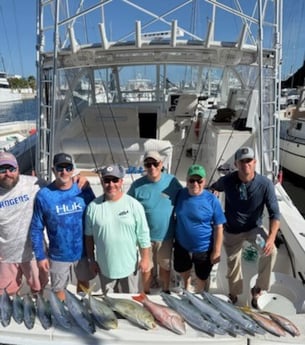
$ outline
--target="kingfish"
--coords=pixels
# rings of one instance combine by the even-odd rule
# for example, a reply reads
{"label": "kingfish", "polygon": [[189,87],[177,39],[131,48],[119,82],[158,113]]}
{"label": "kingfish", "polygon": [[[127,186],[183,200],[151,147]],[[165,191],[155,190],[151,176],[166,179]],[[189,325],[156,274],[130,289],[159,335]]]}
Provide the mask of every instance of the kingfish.
{"label": "kingfish", "polygon": [[108,330],[110,329],[114,329],[118,327],[118,320],[115,314],[111,308],[102,300],[94,297],[91,290],[84,287],[84,286],[80,285],[83,291],[88,294],[88,303],[95,322],[100,328],[103,328]]}
{"label": "kingfish", "polygon": [[[194,328],[204,332],[211,336],[215,336],[216,330],[217,332],[216,326],[209,321],[203,318],[199,311],[187,301],[179,299],[163,292],[159,293],[167,305],[177,311],[185,320],[189,324]],[[226,334],[224,330],[222,334]]]}
{"label": "kingfish", "polygon": [[224,314],[221,314],[221,312],[206,301],[191,293],[186,290],[183,291],[183,292],[186,299],[188,299],[192,305],[197,308],[202,315],[206,318],[213,322],[219,327],[223,329],[233,336],[236,336],[236,328],[234,324],[226,318]]}
{"label": "kingfish", "polygon": [[16,293],[13,297],[12,305],[13,307],[13,318],[17,324],[21,324],[23,322],[24,318],[24,310],[23,301],[21,297],[17,294]]}
{"label": "kingfish", "polygon": [[67,329],[70,329],[72,326],[72,322],[70,314],[66,308],[65,307],[64,303],[61,302],[55,293],[51,290],[50,289],[49,299],[51,311],[52,314],[58,323],[58,324]]}
{"label": "kingfish", "polygon": [[152,301],[147,297],[145,293],[141,293],[140,295],[136,296],[132,296],[133,299],[143,304],[145,308],[147,308],[161,325],[178,334],[185,334],[186,330],[184,320],[175,310],[167,306],[162,305]]}
{"label": "kingfish", "polygon": [[76,296],[66,289],[65,292],[65,297],[66,297],[65,301],[67,305],[68,309],[76,323],[85,331],[90,334],[93,334],[96,330],[94,321],[91,315],[85,306]]}
{"label": "kingfish", "polygon": [[50,328],[52,325],[52,317],[50,305],[50,302],[44,299],[44,298],[41,294],[37,294],[37,315],[40,322],[43,328],[46,329]]}
{"label": "kingfish", "polygon": [[231,320],[239,325],[243,329],[248,333],[254,336],[256,332],[261,334],[265,332],[264,331],[246,314],[232,305],[232,304],[225,301],[207,292],[203,291],[202,294],[203,297]]}
{"label": "kingfish", "polygon": [[4,287],[2,295],[0,297],[0,302],[1,320],[1,324],[5,327],[7,327],[10,323],[13,311],[12,301],[5,288]]}
{"label": "kingfish", "polygon": [[107,296],[103,296],[104,301],[116,312],[134,324],[142,328],[147,329],[152,329],[156,327],[156,323],[154,318],[152,314],[146,309],[138,303],[128,299],[122,298],[112,298]]}
{"label": "kingfish", "polygon": [[296,325],[293,322],[286,318],[281,315],[266,311],[263,312],[263,314],[267,314],[270,318],[285,330],[293,336],[299,336],[300,334],[300,332]]}
{"label": "kingfish", "polygon": [[36,311],[34,303],[32,297],[28,294],[26,295],[25,295],[23,299],[24,311],[24,322],[25,326],[29,329],[31,329],[33,328],[35,323]]}

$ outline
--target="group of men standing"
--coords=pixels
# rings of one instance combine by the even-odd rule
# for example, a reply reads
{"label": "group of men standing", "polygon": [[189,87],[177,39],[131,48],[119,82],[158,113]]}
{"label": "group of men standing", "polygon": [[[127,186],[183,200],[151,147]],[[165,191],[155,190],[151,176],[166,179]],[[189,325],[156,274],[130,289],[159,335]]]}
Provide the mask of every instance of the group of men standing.
{"label": "group of men standing", "polygon": [[[64,299],[64,290],[68,284],[70,268],[74,267],[79,285],[88,286],[90,280],[98,274],[103,291],[135,293],[141,289],[148,294],[157,281],[163,291],[169,293],[172,267],[180,274],[185,288],[190,289],[192,267],[196,275],[196,291],[207,289],[207,283],[213,265],[221,260],[221,251],[223,244],[227,255],[229,295],[232,303],[236,303],[238,295],[242,293],[241,253],[243,242],[247,240],[255,245],[256,234],[260,233],[266,241],[259,263],[257,281],[252,290],[252,305],[257,307],[257,299],[263,290],[268,290],[270,277],[276,259],[276,248],[274,244],[279,226],[279,209],[272,182],[255,171],[256,158],[251,147],[241,147],[235,154],[236,171],[222,177],[211,186],[206,187],[206,173],[203,166],[196,164],[190,166],[186,174],[186,187],[182,186],[176,177],[163,171],[163,158],[158,151],[147,151],[144,156],[145,175],[134,181],[126,194],[123,190],[125,170],[118,164],[110,164],[99,171],[104,194],[96,198],[89,185],[82,179],[73,181],[74,167],[71,155],[61,153],[54,156],[53,163],[54,181],[49,185],[35,177],[21,175],[18,170],[18,164],[14,156],[8,153],[0,153],[0,289],[5,289],[12,294],[19,291],[23,274],[33,292],[40,292],[47,283],[49,275],[52,287],[60,299]],[[264,229],[262,222],[263,212],[265,205],[269,213],[269,229]],[[225,192],[225,207],[223,211],[216,192]],[[44,236],[45,227],[47,235],[47,246]],[[139,277],[143,285],[139,289]]]}

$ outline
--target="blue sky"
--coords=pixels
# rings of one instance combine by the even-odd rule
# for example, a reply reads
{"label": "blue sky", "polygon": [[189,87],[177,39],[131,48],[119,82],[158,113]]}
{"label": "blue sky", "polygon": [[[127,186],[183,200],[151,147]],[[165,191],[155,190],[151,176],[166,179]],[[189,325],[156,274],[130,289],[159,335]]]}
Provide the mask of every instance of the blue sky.
{"label": "blue sky", "polygon": [[[36,0],[0,0],[0,69],[4,68],[2,65],[4,63],[6,69],[9,73],[21,75],[27,77],[30,75],[36,76],[36,69],[35,65],[36,53],[35,49],[36,41]],[[284,0],[283,61],[283,78],[298,69],[303,63],[305,52],[305,31],[304,27],[305,13],[305,0]],[[128,19],[128,13],[123,15]],[[250,0],[241,0],[242,3]],[[224,32],[228,29],[224,26]],[[144,0],[148,2],[154,0]]]}

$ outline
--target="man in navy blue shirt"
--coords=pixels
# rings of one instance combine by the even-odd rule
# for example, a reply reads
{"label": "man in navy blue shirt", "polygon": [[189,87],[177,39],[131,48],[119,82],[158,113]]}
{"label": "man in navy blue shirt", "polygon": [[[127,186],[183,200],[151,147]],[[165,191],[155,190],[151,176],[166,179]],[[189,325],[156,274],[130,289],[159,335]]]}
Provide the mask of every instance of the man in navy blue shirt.
{"label": "man in navy blue shirt", "polygon": [[[258,247],[255,241],[258,233],[266,240],[260,256],[258,268],[258,275],[255,286],[251,289],[252,297],[252,306],[257,308],[257,299],[263,290],[268,290],[271,273],[273,269],[277,254],[277,250],[274,244],[280,224],[280,215],[278,203],[272,181],[267,178],[255,172],[256,161],[253,149],[250,147],[242,147],[235,152],[235,163],[237,170],[225,176],[221,177],[218,181],[211,185],[211,189],[221,192],[225,191],[225,213],[227,221],[224,231],[224,246],[227,256],[227,266],[228,270],[227,274],[229,286],[229,297],[233,303],[237,303],[237,295],[242,294],[243,284],[243,279],[241,267],[241,257],[243,242],[247,241]],[[264,228],[262,224],[263,213],[265,205],[269,215],[269,232]]]}

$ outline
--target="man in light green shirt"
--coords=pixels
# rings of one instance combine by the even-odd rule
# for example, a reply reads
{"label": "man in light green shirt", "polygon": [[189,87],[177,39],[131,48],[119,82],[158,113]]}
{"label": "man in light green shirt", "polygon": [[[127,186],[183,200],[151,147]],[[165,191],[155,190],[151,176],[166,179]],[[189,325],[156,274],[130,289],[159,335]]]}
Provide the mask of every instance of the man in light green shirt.
{"label": "man in light green shirt", "polygon": [[101,178],[104,194],[91,202],[87,207],[85,223],[85,237],[87,254],[92,270],[98,273],[100,277],[102,292],[112,292],[135,293],[139,292],[138,277],[138,271],[145,272],[149,271],[152,265],[150,259],[150,241],[149,228],[147,223],[143,206],[139,202],[122,191],[124,173],[124,169],[116,163],[108,166],[101,170]]}

